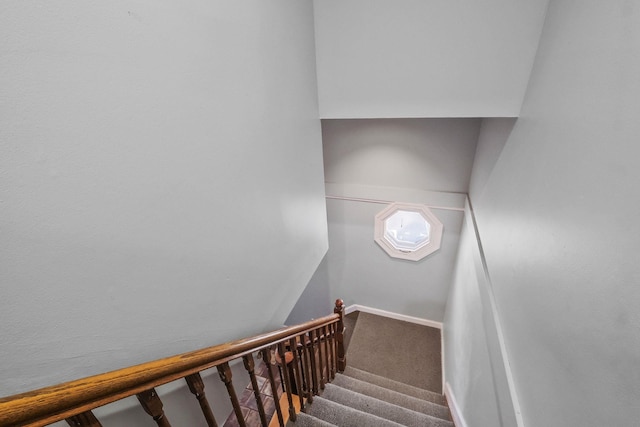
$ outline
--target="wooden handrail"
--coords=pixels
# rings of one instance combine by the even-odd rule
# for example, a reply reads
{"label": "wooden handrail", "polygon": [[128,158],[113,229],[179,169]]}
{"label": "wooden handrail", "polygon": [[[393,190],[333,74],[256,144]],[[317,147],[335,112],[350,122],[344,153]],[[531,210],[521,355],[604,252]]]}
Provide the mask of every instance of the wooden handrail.
{"label": "wooden handrail", "polygon": [[342,321],[340,313],[330,315],[297,325],[258,335],[121,369],[15,395],[0,398],[0,426],[27,426],[34,427],[45,426],[109,403],[119,400],[215,366],[222,364],[272,345],[292,339],[301,334]]}

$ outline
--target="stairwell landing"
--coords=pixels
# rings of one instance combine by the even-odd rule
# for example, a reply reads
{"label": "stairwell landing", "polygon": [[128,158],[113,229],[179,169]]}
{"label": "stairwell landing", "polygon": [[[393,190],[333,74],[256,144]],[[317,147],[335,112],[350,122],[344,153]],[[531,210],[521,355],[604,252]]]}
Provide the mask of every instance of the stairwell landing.
{"label": "stairwell landing", "polygon": [[454,427],[450,412],[442,392],[441,351],[440,330],[433,328],[356,311],[345,318],[346,329],[345,344],[347,351],[347,368],[326,386],[320,396],[316,396],[295,421],[288,421],[288,427],[329,426],[359,427],[368,426]]}

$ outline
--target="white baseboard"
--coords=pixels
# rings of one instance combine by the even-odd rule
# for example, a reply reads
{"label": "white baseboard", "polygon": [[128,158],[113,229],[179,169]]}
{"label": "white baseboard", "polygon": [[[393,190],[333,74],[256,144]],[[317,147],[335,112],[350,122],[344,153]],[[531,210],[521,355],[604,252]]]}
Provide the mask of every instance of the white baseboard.
{"label": "white baseboard", "polygon": [[468,426],[462,414],[449,383],[447,382],[444,389],[447,400],[453,421],[455,427],[468,427]]}
{"label": "white baseboard", "polygon": [[387,311],[370,307],[355,304],[345,308],[345,314],[349,314],[358,311],[403,321],[407,322],[431,327],[436,328],[441,330],[443,326],[441,321],[439,322],[427,319],[415,317]]}

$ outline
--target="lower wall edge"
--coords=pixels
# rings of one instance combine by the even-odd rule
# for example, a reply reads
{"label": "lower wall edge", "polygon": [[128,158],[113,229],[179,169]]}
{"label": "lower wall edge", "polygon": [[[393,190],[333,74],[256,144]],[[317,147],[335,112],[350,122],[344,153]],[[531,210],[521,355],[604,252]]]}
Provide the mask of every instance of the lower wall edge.
{"label": "lower wall edge", "polygon": [[415,317],[387,311],[375,308],[354,304],[345,308],[345,314],[349,314],[358,311],[403,321],[407,322],[435,328],[442,330],[443,325],[442,322],[433,321],[428,319]]}
{"label": "lower wall edge", "polygon": [[468,427],[468,426],[463,416],[459,406],[451,388],[450,384],[447,382],[444,389],[444,393],[447,399],[453,422],[456,427]]}

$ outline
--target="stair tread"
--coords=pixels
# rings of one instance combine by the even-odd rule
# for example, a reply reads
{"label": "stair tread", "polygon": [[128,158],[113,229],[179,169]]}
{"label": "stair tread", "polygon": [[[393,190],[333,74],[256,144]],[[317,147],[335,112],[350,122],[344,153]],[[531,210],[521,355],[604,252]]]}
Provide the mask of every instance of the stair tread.
{"label": "stair tread", "polygon": [[332,384],[327,384],[322,396],[324,398],[348,407],[395,422],[406,427],[451,427],[452,423],[446,419],[436,417],[419,412],[372,397]]}
{"label": "stair tread", "polygon": [[344,427],[360,427],[364,426],[379,427],[401,427],[402,425],[397,423],[335,402],[319,396],[313,399],[315,401],[306,408],[307,414],[320,419],[326,422]]}
{"label": "stair tread", "polygon": [[439,404],[440,405],[447,405],[444,396],[435,392],[423,389],[383,377],[349,366],[348,365],[342,374],[347,376],[392,390],[424,400]]}
{"label": "stair tread", "polygon": [[325,421],[302,412],[297,414],[297,418],[295,422],[290,420],[286,424],[287,427],[337,427],[336,425]]}
{"label": "stair tread", "polygon": [[450,420],[450,413],[448,407],[439,404],[424,400],[393,390],[374,384],[341,374],[338,374],[331,384],[337,386],[383,401],[414,411],[446,420]]}

